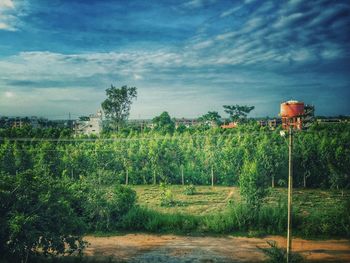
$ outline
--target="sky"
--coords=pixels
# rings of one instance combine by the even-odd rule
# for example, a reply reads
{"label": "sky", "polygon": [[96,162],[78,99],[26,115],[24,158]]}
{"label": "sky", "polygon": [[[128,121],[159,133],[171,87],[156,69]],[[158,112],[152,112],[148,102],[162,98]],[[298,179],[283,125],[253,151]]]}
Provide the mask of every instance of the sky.
{"label": "sky", "polygon": [[198,117],[209,111],[217,111],[226,118],[222,105],[255,105],[255,110],[249,115],[253,117],[277,116],[281,102],[292,99],[315,105],[317,115],[350,115],[350,1],[308,0],[273,1],[245,0],[118,0],[0,0],[0,116],[41,116],[53,119],[67,118],[69,113],[74,118],[96,112],[105,98],[105,91],[112,84],[117,87],[125,85],[137,88],[137,100],[132,104],[130,118],[151,118],[166,110],[173,117]]}

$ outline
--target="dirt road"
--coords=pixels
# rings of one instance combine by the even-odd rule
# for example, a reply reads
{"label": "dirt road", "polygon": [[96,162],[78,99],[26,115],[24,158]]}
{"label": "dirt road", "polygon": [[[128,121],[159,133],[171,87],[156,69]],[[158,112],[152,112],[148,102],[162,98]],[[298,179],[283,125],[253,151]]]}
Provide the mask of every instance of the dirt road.
{"label": "dirt road", "polygon": [[[113,259],[119,262],[167,262],[171,263],[186,262],[260,262],[264,260],[266,256],[256,247],[267,247],[266,240],[275,240],[281,247],[285,247],[285,238],[276,236],[270,236],[265,238],[227,237],[199,237],[167,235],[128,234],[123,236],[103,237],[98,237],[88,236],[84,239],[90,243],[84,254],[87,256],[92,256],[96,259],[100,260]],[[293,250],[302,254],[309,262],[350,262],[350,240],[333,240],[317,241],[298,239],[293,239]]]}

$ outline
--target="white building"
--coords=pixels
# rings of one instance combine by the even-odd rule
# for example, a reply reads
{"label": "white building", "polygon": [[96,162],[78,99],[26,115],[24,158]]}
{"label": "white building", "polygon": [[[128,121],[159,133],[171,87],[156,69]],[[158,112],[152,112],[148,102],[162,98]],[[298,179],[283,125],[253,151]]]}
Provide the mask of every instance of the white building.
{"label": "white building", "polygon": [[74,125],[74,130],[76,135],[99,135],[102,131],[102,111],[98,110],[96,114],[92,114],[85,118],[81,118],[81,120],[75,122]]}

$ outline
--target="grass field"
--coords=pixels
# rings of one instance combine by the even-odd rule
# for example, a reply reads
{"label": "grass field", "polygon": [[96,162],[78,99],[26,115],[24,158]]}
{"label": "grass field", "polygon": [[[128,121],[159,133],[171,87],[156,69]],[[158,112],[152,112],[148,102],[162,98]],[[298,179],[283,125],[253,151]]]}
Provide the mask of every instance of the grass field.
{"label": "grass field", "polygon": [[[139,205],[161,212],[170,214],[179,212],[182,213],[196,215],[204,215],[224,211],[227,206],[228,202],[236,202],[240,201],[239,191],[239,187],[213,186],[196,186],[196,193],[193,195],[184,195],[185,186],[177,185],[171,185],[166,187],[171,190],[176,204],[170,207],[165,206],[161,206],[161,193],[162,189],[158,186],[148,185],[131,186],[137,193]],[[314,189],[294,189],[293,194],[293,206],[301,213],[307,213],[311,210],[316,209],[324,209],[331,208],[335,205],[350,199],[350,191],[345,191],[342,195],[342,191],[337,191]],[[271,190],[265,201],[269,203],[274,203],[279,200],[286,201],[287,195],[287,188],[276,188]]]}
{"label": "grass field", "polygon": [[185,186],[175,185],[171,185],[166,188],[170,189],[176,202],[174,206],[161,206],[161,193],[162,189],[158,186],[131,186],[137,192],[138,200],[138,204],[160,212],[169,213],[174,213],[178,212],[196,215],[200,215],[223,211],[226,207],[229,199],[239,199],[239,193],[238,188],[234,187],[216,186],[217,187],[201,186],[196,186],[196,193],[193,195],[188,195],[184,194]]}

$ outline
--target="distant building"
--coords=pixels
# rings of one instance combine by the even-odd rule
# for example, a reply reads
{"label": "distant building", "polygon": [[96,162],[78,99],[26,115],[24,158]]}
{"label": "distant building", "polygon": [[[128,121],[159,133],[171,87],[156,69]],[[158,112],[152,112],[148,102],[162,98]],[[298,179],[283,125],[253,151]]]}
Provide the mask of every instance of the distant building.
{"label": "distant building", "polygon": [[193,119],[179,118],[175,118],[175,128],[177,128],[182,125],[186,127],[187,128],[198,125],[199,123],[197,119]]}
{"label": "distant building", "polygon": [[220,127],[224,129],[228,129],[237,128],[238,123],[236,122],[231,122],[228,124],[224,124],[220,126]]}
{"label": "distant building", "polygon": [[282,125],[282,120],[279,118],[275,119],[277,118],[268,120],[268,125],[271,130],[275,130],[278,126]]}
{"label": "distant building", "polygon": [[0,117],[0,128],[22,128],[26,126],[30,126],[33,128],[41,128],[41,123],[39,123],[39,121],[38,117],[34,116],[28,117],[10,117],[2,116],[4,117]]}
{"label": "distant building", "polygon": [[79,120],[74,123],[73,128],[74,126],[74,131],[76,135],[99,135],[102,131],[103,126],[102,125],[102,112],[100,109],[96,114],[92,114],[87,117],[83,117]]}

